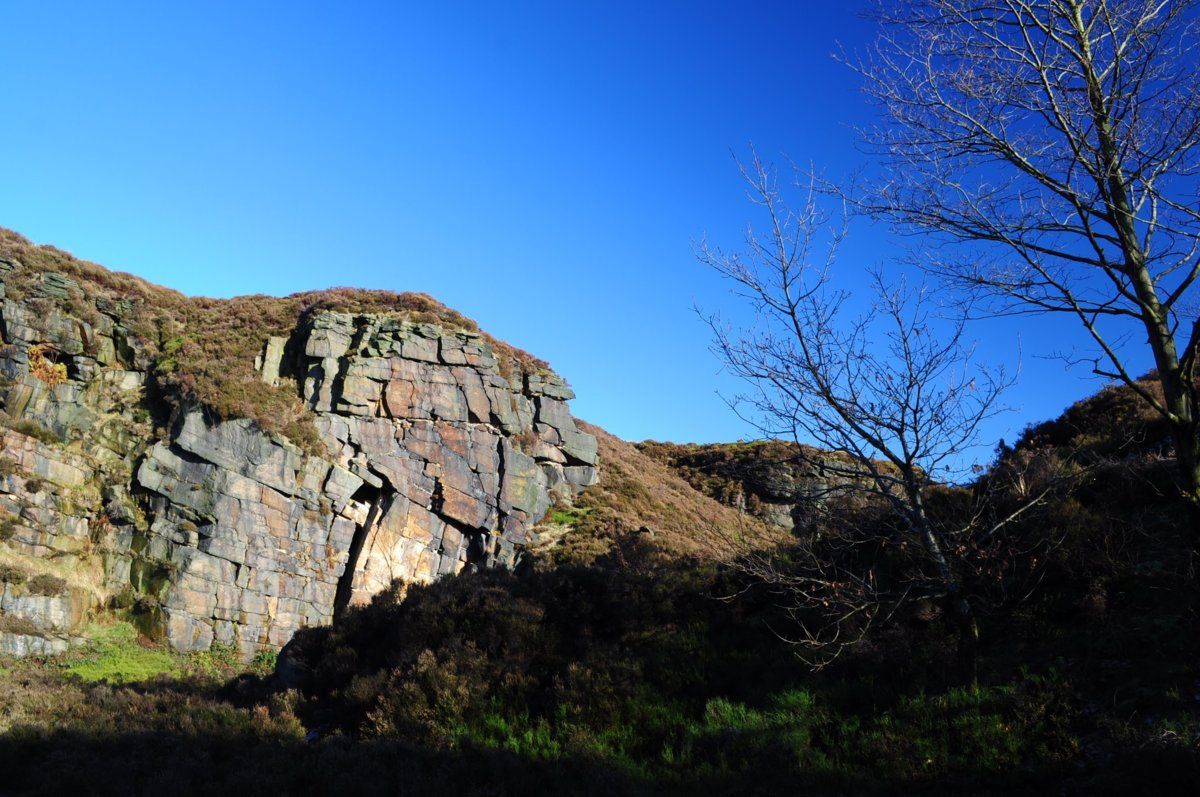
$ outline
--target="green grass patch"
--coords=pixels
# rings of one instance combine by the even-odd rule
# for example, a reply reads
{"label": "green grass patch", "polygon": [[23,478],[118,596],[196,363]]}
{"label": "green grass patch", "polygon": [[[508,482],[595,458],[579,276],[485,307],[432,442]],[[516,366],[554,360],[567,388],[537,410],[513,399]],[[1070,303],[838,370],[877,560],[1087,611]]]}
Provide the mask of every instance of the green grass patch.
{"label": "green grass patch", "polygon": [[148,680],[161,675],[179,676],[181,669],[176,657],[164,649],[143,646],[139,641],[139,633],[131,623],[119,622],[111,625],[93,625],[88,627],[86,634],[90,641],[85,650],[77,657],[66,660],[65,673],[88,682],[106,681],[115,684],[133,683]]}
{"label": "green grass patch", "polygon": [[274,669],[277,653],[273,651],[259,652],[249,664],[243,662],[236,647],[215,643],[207,650],[184,653],[173,652],[164,646],[146,639],[132,622],[121,621],[110,623],[94,623],[85,629],[86,645],[63,656],[58,663],[67,676],[75,676],[87,682],[108,682],[114,684],[138,683],[164,675],[174,678],[197,677],[212,681],[220,681],[248,672],[262,676],[270,674]]}
{"label": "green grass patch", "polygon": [[937,695],[907,697],[888,709],[857,714],[831,702],[830,696],[795,688],[778,691],[759,707],[723,697],[708,698],[698,712],[685,702],[644,691],[624,701],[601,717],[563,705],[548,715],[536,716],[523,707],[492,701],[482,712],[457,724],[452,735],[459,745],[499,750],[533,761],[552,762],[581,757],[605,762],[608,767],[632,777],[661,784],[716,783],[739,772],[772,772],[780,776],[806,778],[847,788],[885,782],[917,785],[944,775],[1004,777],[1036,751],[1046,729],[1019,717],[1011,687],[952,689]]}
{"label": "green grass patch", "polygon": [[192,652],[182,657],[188,669],[203,675],[215,677],[223,677],[240,668],[240,663],[236,647],[215,643],[207,650]]}
{"label": "green grass patch", "polygon": [[575,526],[579,523],[588,515],[591,510],[590,508],[582,508],[571,507],[567,508],[554,508],[549,514],[548,519],[553,523],[561,525]]}

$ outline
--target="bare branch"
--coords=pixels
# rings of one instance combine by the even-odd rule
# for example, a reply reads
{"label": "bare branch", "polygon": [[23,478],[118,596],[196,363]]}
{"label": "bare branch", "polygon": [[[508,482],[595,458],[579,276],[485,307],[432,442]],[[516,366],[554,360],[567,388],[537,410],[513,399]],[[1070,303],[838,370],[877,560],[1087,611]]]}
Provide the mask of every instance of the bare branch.
{"label": "bare branch", "polygon": [[[1060,313],[1074,318],[1096,347],[1094,372],[1126,383],[1172,426],[1186,498],[1200,507],[1200,398],[1194,370],[1200,339],[1178,308],[1193,303],[1200,270],[1200,6],[1193,0],[914,0],[901,4],[879,4],[880,38],[871,53],[847,61],[864,79],[865,90],[881,110],[882,123],[863,133],[883,161],[880,177],[851,191],[825,185],[859,212],[890,221],[898,232],[920,235],[960,252],[932,251],[923,263],[932,273],[972,295],[987,297],[994,312]],[[1162,391],[1148,391],[1130,362],[1128,349],[1112,343],[1134,328],[1145,338]]]}

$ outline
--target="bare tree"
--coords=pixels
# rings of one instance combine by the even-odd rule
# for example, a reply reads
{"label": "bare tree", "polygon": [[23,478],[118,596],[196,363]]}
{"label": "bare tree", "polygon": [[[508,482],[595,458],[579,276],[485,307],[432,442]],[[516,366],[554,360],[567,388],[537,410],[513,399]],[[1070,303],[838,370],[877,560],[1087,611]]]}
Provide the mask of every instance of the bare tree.
{"label": "bare tree", "polygon": [[[854,202],[870,214],[891,220],[901,231],[927,233],[957,246],[923,248],[924,265],[974,294],[991,298],[998,313],[1063,313],[1082,325],[1095,349],[1086,359],[1096,374],[1128,385],[1170,424],[1185,498],[1200,512],[1200,392],[1197,387],[1200,324],[1194,290],[1200,271],[1200,90],[1196,2],[1183,0],[913,0],[880,5],[881,38],[870,55],[854,64],[883,113],[883,122],[867,135],[884,157],[883,177],[853,192]],[[1126,338],[1143,335],[1157,369],[1153,380],[1140,380],[1131,369]]]}
{"label": "bare tree", "polygon": [[[743,250],[731,253],[701,244],[698,259],[732,281],[756,313],[754,325],[733,331],[716,316],[708,319],[715,333],[715,351],[731,371],[748,382],[754,391],[740,398],[741,409],[765,436],[815,443],[831,455],[800,446],[801,454],[843,491],[865,493],[888,509],[901,545],[920,552],[921,577],[880,591],[868,556],[865,566],[845,556],[804,555],[803,567],[751,556],[751,569],[791,594],[802,608],[834,600],[833,613],[820,628],[807,627],[805,639],[815,647],[840,649],[847,621],[862,630],[862,621],[911,593],[926,598],[943,598],[962,617],[971,615],[952,558],[979,518],[973,514],[965,527],[943,528],[933,519],[925,501],[930,486],[959,470],[983,423],[1002,410],[998,397],[1011,380],[1003,371],[973,367],[973,348],[964,342],[964,316],[935,319],[926,290],[888,284],[879,272],[873,274],[870,308],[852,316],[850,294],[831,285],[832,269],[845,226],[830,229],[811,184],[802,206],[793,211],[783,199],[773,172],[756,157],[741,171],[766,222],[764,234],[749,228]],[[844,535],[856,547],[879,543],[879,532],[854,529]]]}

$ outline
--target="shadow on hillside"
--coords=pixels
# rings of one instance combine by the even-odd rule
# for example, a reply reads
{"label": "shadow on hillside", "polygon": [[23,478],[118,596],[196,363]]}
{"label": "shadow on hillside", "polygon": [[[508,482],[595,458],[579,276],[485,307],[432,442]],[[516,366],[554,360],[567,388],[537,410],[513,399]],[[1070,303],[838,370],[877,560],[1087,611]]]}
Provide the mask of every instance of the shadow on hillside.
{"label": "shadow on hillside", "polygon": [[293,739],[270,739],[249,732],[229,735],[139,732],[109,736],[70,731],[28,734],[22,731],[0,738],[0,794],[79,794],[164,795],[199,794],[226,795],[423,794],[490,795],[554,793],[581,794],[649,794],[649,789],[601,766],[580,762],[537,763],[499,751],[441,752],[417,749],[390,741],[354,741],[341,736],[309,744]]}
{"label": "shadow on hillside", "polygon": [[[840,788],[818,778],[788,777],[777,772],[749,771],[715,779],[698,779],[683,787],[644,783],[596,762],[578,760],[536,761],[499,750],[430,751],[388,741],[355,741],[342,736],[308,744],[291,739],[268,739],[254,734],[202,735],[140,732],[110,736],[94,735],[77,731],[56,731],[37,735],[11,734],[0,740],[0,793],[7,795],[111,794],[175,796],[193,794],[232,795],[307,795],[344,794],[367,795],[501,795],[778,794],[800,789],[806,794],[847,794],[844,782]],[[961,793],[967,782],[961,781],[948,792],[935,787],[935,793]],[[852,793],[877,793],[857,786]]]}
{"label": "shadow on hillside", "polygon": [[[388,741],[355,741],[342,736],[307,744],[293,739],[271,739],[250,733],[226,735],[140,732],[107,736],[68,730],[30,734],[19,730],[0,739],[0,793],[7,795],[155,795],[167,797],[196,794],[249,796],[254,795],[595,795],[685,794],[689,795],[844,794],[893,794],[895,787],[835,784],[823,778],[755,769],[718,778],[698,778],[685,785],[644,783],[596,762],[578,760],[534,761],[499,750],[431,751]],[[1142,764],[1114,777],[1097,773],[1064,780],[1062,771],[1046,771],[1044,778],[1033,773],[1020,784],[995,785],[994,778],[969,776],[902,790],[912,794],[1124,794],[1152,786],[1171,794],[1183,786],[1183,770],[1155,770]]]}

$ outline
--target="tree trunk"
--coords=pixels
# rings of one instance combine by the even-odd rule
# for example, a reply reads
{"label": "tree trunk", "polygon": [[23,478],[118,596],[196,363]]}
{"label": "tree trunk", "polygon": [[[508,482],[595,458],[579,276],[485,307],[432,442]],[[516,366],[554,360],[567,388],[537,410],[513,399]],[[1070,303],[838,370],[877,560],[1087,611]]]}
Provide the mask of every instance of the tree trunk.
{"label": "tree trunk", "polygon": [[[1148,253],[1138,232],[1130,182],[1123,165],[1121,151],[1113,125],[1111,101],[1094,66],[1089,28],[1084,19],[1084,3],[1076,3],[1073,8],[1074,27],[1083,62],[1087,93],[1104,171],[1096,180],[1101,196],[1107,195],[1108,216],[1124,257],[1123,269],[1132,286],[1163,391],[1164,406],[1159,406],[1172,428],[1184,496],[1193,508],[1193,517],[1200,508],[1200,409],[1197,405],[1197,392],[1190,364],[1195,354],[1189,350],[1197,341],[1190,341],[1181,361],[1168,309],[1160,302],[1159,287],[1147,267]],[[1192,528],[1193,540],[1200,547],[1200,528]]]}
{"label": "tree trunk", "polygon": [[1182,479],[1182,490],[1189,507],[1190,534],[1194,549],[1200,554],[1200,435],[1195,428],[1195,424],[1177,425],[1173,430],[1177,463]]}
{"label": "tree trunk", "polygon": [[925,513],[923,501],[918,488],[911,493],[910,499],[916,508],[914,525],[946,591],[945,614],[957,634],[957,655],[959,676],[963,682],[975,685],[978,681],[978,654],[979,626],[974,610],[963,591],[961,583],[946,557]]}
{"label": "tree trunk", "polygon": [[957,593],[950,596],[950,615],[957,633],[957,653],[959,676],[962,681],[973,686],[978,684],[979,636],[979,626],[977,617],[970,603],[960,589]]}
{"label": "tree trunk", "polygon": [[1195,430],[1189,427],[1177,431],[1177,437],[1183,436],[1184,440],[1177,440],[1176,447],[1179,465],[1184,481],[1185,494],[1191,503],[1200,506],[1200,439]]}

